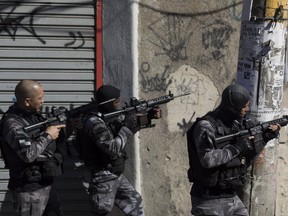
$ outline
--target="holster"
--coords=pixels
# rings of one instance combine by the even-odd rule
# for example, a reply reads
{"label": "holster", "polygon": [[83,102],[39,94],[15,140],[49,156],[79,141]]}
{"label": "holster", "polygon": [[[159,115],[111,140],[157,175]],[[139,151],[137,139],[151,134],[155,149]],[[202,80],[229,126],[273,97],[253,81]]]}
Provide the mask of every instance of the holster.
{"label": "holster", "polygon": [[108,170],[113,173],[119,176],[120,175],[124,172],[125,166],[125,162],[126,158],[122,157],[120,158],[118,158],[114,160],[109,164],[107,166]]}
{"label": "holster", "polygon": [[29,183],[34,182],[38,182],[42,179],[42,175],[40,171],[40,166],[34,165],[36,166],[30,166],[25,169],[24,174],[24,181]]}
{"label": "holster", "polygon": [[59,153],[54,153],[53,156],[46,161],[43,161],[41,168],[41,172],[43,177],[54,177],[58,176],[62,174],[62,168],[63,158],[61,154]]}

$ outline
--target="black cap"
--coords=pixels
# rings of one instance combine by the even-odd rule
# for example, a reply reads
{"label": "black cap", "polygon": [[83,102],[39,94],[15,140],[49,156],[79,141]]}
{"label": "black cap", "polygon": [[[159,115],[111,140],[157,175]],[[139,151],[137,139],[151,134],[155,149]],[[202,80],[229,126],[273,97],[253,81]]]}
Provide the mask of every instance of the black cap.
{"label": "black cap", "polygon": [[116,99],[120,97],[120,90],[117,88],[113,86],[109,85],[102,85],[97,91],[95,97],[96,95],[96,101],[99,103],[101,103],[112,99]]}

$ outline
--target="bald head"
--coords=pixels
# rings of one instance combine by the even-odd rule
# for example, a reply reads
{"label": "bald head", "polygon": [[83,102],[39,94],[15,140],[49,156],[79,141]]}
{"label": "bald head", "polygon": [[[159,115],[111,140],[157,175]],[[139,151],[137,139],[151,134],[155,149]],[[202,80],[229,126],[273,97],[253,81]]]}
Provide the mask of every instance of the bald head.
{"label": "bald head", "polygon": [[34,109],[39,110],[43,102],[44,91],[43,88],[40,83],[34,80],[23,80],[19,82],[15,88],[15,95],[17,100],[17,104],[21,107],[27,109]]}
{"label": "bald head", "polygon": [[17,101],[22,101],[26,98],[32,98],[36,96],[37,94],[37,89],[41,88],[41,84],[39,82],[32,80],[21,80],[17,85],[15,89],[15,94]]}

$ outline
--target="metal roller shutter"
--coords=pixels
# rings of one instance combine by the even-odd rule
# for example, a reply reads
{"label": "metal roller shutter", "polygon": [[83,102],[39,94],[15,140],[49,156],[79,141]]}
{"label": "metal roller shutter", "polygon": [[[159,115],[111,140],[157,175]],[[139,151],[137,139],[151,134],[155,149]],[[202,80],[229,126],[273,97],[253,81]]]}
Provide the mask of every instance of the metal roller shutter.
{"label": "metal roller shutter", "polygon": [[16,84],[22,79],[34,79],[39,81],[44,85],[46,94],[45,99],[45,106],[51,107],[59,105],[68,107],[72,106],[76,106],[90,101],[95,84],[94,78],[95,58],[94,50],[95,46],[95,23],[94,19],[95,15],[93,1],[86,2],[77,0],[52,0],[48,2],[43,0],[26,0],[22,1],[0,1],[0,8],[1,12],[0,17],[0,108],[5,111],[14,99],[14,95],[13,91]]}
{"label": "metal roller shutter", "polygon": [[[17,0],[1,0],[0,5],[0,108],[5,112],[11,104],[15,101],[14,94],[14,89],[17,83],[22,79],[32,79],[37,80],[44,86],[45,92],[45,103],[42,111],[49,111],[52,106],[64,106],[69,109],[72,107],[76,107],[90,102],[95,88],[95,6],[92,0],[83,1],[79,0],[25,0],[21,1]],[[76,166],[77,157],[71,141],[67,143],[65,167],[65,174],[59,178],[56,185],[63,203],[64,211],[65,215],[88,215],[88,205],[86,189],[87,185],[86,181],[88,177],[85,168]],[[10,195],[7,191],[7,184],[9,177],[9,173],[4,167],[3,161],[0,160],[0,215],[12,215],[11,206]]]}

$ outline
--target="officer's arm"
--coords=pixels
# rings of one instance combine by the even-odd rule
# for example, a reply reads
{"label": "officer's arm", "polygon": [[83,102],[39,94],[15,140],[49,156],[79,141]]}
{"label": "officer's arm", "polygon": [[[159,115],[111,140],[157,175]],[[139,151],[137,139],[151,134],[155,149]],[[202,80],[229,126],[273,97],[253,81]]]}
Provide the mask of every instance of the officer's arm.
{"label": "officer's arm", "polygon": [[199,121],[195,128],[193,135],[195,139],[195,143],[198,155],[201,163],[203,167],[208,168],[212,168],[220,166],[225,164],[229,162],[233,157],[232,152],[225,148],[221,149],[219,149],[215,148],[213,141],[215,137],[215,130],[214,128],[209,121],[204,120],[200,121]]}
{"label": "officer's arm", "polygon": [[22,160],[27,163],[33,162],[40,154],[42,154],[45,149],[48,145],[49,143],[53,141],[50,135],[46,133],[44,133],[38,137],[32,140],[29,136],[23,129],[24,126],[22,122],[17,121],[16,119],[10,118],[4,123],[3,130],[3,138],[7,143],[15,152],[19,157]]}
{"label": "officer's arm", "polygon": [[93,116],[95,117],[91,117],[86,121],[85,126],[85,130],[88,135],[94,142],[96,144],[103,150],[105,151],[109,151],[116,154],[120,155],[127,143],[129,138],[134,135],[133,134],[130,129],[124,126],[120,128],[119,132],[114,137],[113,135],[107,127],[107,126],[101,118]]}

